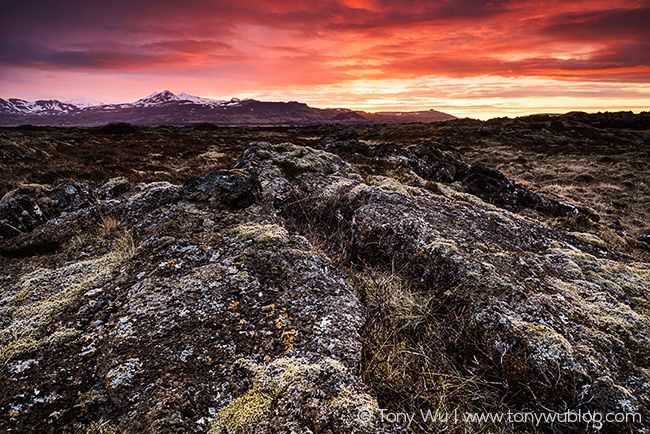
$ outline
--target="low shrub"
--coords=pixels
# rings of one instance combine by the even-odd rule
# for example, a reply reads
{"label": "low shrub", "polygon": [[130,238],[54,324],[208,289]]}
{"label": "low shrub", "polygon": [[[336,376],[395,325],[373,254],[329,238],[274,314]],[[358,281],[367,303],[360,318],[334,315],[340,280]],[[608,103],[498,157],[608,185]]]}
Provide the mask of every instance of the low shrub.
{"label": "low shrub", "polygon": [[125,122],[113,122],[102,126],[98,128],[98,131],[105,134],[128,134],[137,133],[138,131],[135,126],[129,123]]}

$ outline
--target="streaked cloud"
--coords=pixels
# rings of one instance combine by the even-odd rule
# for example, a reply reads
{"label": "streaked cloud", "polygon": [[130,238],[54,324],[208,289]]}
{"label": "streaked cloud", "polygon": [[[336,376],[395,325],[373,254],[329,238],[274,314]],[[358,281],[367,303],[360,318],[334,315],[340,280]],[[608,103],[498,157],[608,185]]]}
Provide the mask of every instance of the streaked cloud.
{"label": "streaked cloud", "polygon": [[[44,0],[6,4],[0,22],[0,96],[32,99],[48,97],[72,98],[81,94],[98,99],[131,101],[156,90],[168,89],[222,98],[266,95],[268,99],[297,99],[318,106],[340,105],[371,109],[376,107],[427,108],[437,104],[498,110],[507,105],[509,114],[536,110],[530,99],[535,98],[541,111],[562,100],[559,111],[587,107],[630,107],[650,109],[650,25],[650,1],[467,0],[419,1],[390,0],[268,1],[153,0],[100,2],[72,0],[57,4]],[[451,91],[460,82],[474,93]],[[485,104],[470,98],[488,98],[491,103]],[[103,86],[92,86],[93,79],[102,80]]]}

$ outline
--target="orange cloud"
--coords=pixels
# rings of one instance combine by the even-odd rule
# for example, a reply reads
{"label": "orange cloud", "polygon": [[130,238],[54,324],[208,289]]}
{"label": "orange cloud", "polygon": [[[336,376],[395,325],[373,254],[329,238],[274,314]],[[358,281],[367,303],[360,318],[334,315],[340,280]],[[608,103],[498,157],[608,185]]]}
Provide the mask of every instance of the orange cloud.
{"label": "orange cloud", "polygon": [[[546,87],[540,94],[540,109],[548,106],[543,97],[566,100],[572,86],[594,85],[599,93],[577,99],[575,103],[593,107],[595,102],[616,98],[616,90],[598,83],[620,83],[619,88],[634,88],[634,95],[625,105],[650,108],[650,25],[650,6],[647,1],[471,0],[444,0],[439,2],[384,0],[267,1],[157,0],[98,2],[70,0],[55,7],[45,0],[7,4],[0,20],[0,91],[3,97],[46,97],[101,96],[93,93],[92,77],[110,87],[112,99],[133,100],[156,89],[173,88],[206,96],[276,95],[273,99],[290,97],[320,105],[380,106],[380,99],[392,105],[396,95],[389,90],[419,83],[455,83],[454,79],[485,86],[485,77],[495,83],[506,78],[521,88],[549,81],[558,83],[554,97]],[[469,105],[468,96],[427,89],[427,101],[419,100],[415,91],[400,95],[405,108],[458,99]],[[504,87],[486,87],[492,101],[513,104]],[[70,82],[87,86],[65,86]]]}

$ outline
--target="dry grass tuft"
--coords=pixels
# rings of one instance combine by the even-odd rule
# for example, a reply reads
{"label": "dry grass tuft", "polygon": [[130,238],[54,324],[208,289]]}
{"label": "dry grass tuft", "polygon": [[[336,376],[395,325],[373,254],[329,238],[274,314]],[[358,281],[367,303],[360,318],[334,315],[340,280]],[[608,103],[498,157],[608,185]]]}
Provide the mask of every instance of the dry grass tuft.
{"label": "dry grass tuft", "polygon": [[83,233],[72,238],[69,243],[69,249],[74,251],[82,248],[90,244],[96,245],[111,250],[116,259],[120,262],[125,262],[134,256],[136,251],[135,243],[131,232],[115,218],[102,216],[98,225],[93,228],[88,230]]}
{"label": "dry grass tuft", "polygon": [[81,430],[81,434],[118,434],[118,430],[114,426],[113,424],[106,420],[100,419],[100,420],[93,422],[86,426]]}
{"label": "dry grass tuft", "polygon": [[[436,412],[440,415],[462,412],[477,412],[498,408],[499,389],[490,384],[487,372],[492,372],[497,362],[489,357],[490,351],[487,344],[476,331],[470,317],[466,315],[462,301],[456,297],[436,291],[429,291],[396,274],[367,270],[362,273],[354,273],[349,281],[357,288],[367,310],[367,321],[363,332],[364,352],[363,378],[377,393],[380,406],[398,412]],[[449,429],[449,424],[424,424],[416,419],[411,427],[416,432],[429,432],[433,429]],[[476,427],[459,425],[454,428],[456,432],[477,432]],[[502,431],[501,427],[488,424],[480,429]]]}

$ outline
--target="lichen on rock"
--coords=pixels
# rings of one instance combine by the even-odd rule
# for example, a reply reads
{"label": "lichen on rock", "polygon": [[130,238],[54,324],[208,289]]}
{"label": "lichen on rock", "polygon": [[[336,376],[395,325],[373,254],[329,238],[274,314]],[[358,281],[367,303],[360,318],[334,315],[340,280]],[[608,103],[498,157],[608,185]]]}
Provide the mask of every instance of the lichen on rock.
{"label": "lichen on rock", "polygon": [[[26,187],[4,198],[0,218],[22,225],[19,231],[4,230],[0,247],[7,265],[2,277],[0,382],[6,390],[0,399],[0,430],[27,431],[46,423],[54,432],[383,433],[404,431],[403,425],[380,423],[379,408],[405,412],[428,410],[560,412],[572,408],[602,412],[630,409],[649,417],[650,271],[648,264],[624,255],[605,235],[551,225],[548,218],[567,214],[596,224],[588,210],[551,200],[511,182],[500,173],[470,166],[453,150],[433,139],[407,148],[387,143],[370,147],[346,132],[315,143],[323,149],[287,144],[251,143],[231,170],[218,169],[189,179],[181,186],[163,182],[136,185],[128,191],[122,179],[95,187],[82,184]],[[29,224],[9,219],[12,207],[36,204],[43,213]],[[485,430],[516,433],[517,425],[493,424]],[[420,425],[414,429],[426,432],[446,427]],[[371,416],[368,421],[359,420],[360,411]],[[45,198],[62,200],[56,207]]]}
{"label": "lichen on rock", "polygon": [[105,284],[119,264],[125,259],[120,253],[109,253],[100,258],[72,263],[58,269],[39,269],[25,275],[19,280],[12,296],[6,296],[2,312],[12,318],[0,331],[0,363],[4,364],[25,352],[33,351],[46,344],[60,342],[80,334],[78,330],[61,327],[48,334],[46,329],[53,324],[66,309],[87,291]]}
{"label": "lichen on rock", "polygon": [[[253,375],[252,389],[223,408],[212,422],[210,434],[218,434],[222,432],[239,433],[262,433],[276,430],[282,426],[297,432],[303,431],[303,427],[309,426],[316,429],[326,426],[333,430],[353,430],[360,433],[373,431],[373,424],[360,422],[356,417],[360,411],[376,412],[378,408],[376,401],[367,393],[362,385],[350,377],[347,369],[335,360],[327,358],[317,362],[309,362],[303,359],[280,358],[264,365],[259,365],[251,360],[242,360],[236,361]],[[293,420],[292,414],[300,411],[301,406],[306,414],[299,414],[298,420]],[[318,418],[307,419],[314,416]]]}
{"label": "lichen on rock", "polygon": [[245,224],[247,225],[240,225],[232,229],[232,232],[244,240],[253,241],[257,243],[274,244],[284,243],[284,242],[288,241],[288,234],[285,229],[277,225]]}

